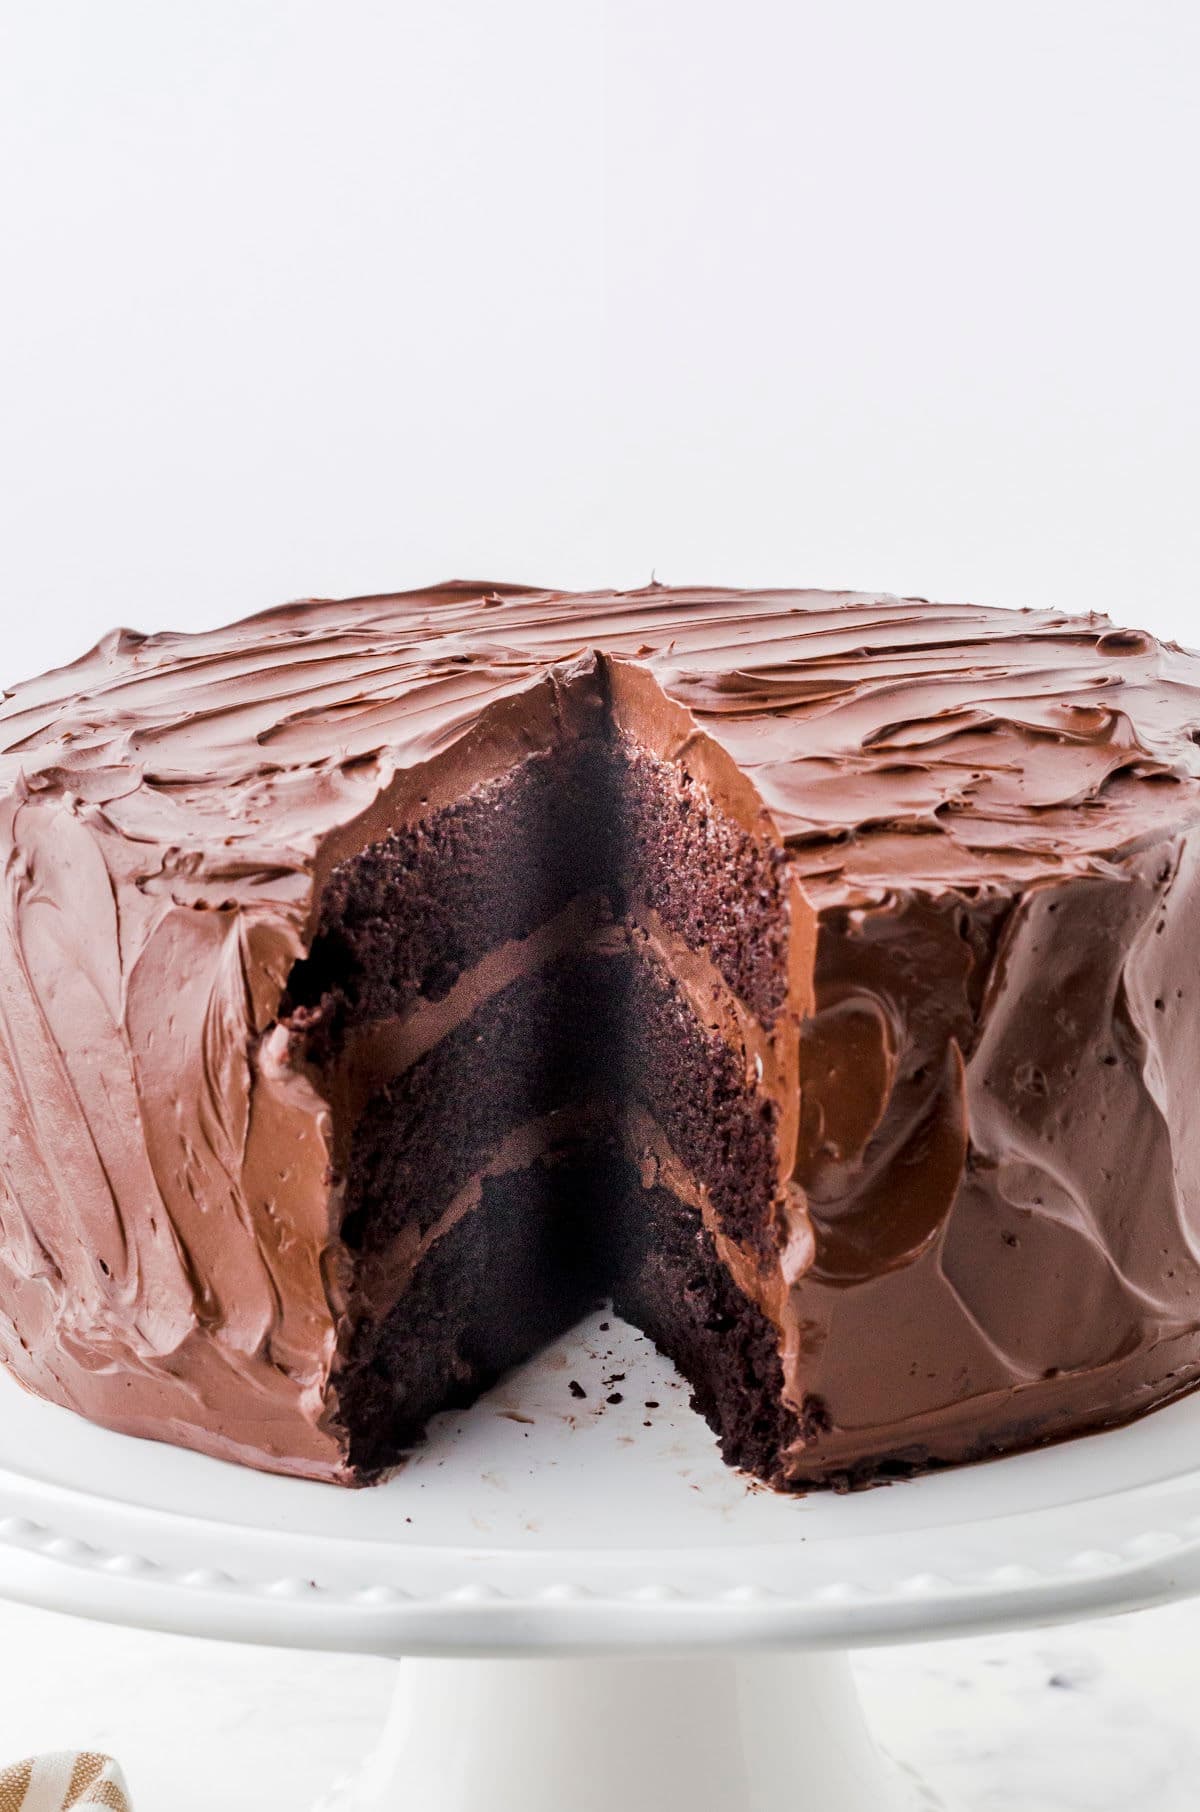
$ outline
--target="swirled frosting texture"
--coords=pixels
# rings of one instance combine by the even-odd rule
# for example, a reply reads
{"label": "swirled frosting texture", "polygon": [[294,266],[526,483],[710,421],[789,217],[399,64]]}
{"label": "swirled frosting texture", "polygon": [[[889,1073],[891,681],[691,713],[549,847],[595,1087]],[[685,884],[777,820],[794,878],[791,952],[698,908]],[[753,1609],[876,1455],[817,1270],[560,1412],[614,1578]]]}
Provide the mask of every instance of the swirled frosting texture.
{"label": "swirled frosting texture", "polygon": [[560,734],[568,674],[600,649],[615,670],[643,673],[629,708],[648,744],[698,764],[724,789],[728,808],[784,841],[819,924],[797,1164],[816,1228],[815,1260],[780,1314],[789,1395],[811,1435],[787,1464],[802,1479],[905,1455],[915,1464],[1120,1418],[1191,1382],[1200,1364],[1197,1245],[1200,1138],[1186,1109],[1200,1069],[1194,950],[1200,947],[1200,660],[1106,621],[853,594],[665,590],[585,595],[462,583],[400,596],[296,604],[194,637],[115,632],[74,665],[15,688],[0,707],[0,817],[5,855],[0,1004],[0,1348],[24,1382],[100,1421],[281,1469],[337,1477],[344,1467],[327,1400],[342,1295],[327,1102],[280,1054],[279,1005],[291,966],[307,949],[322,882],[333,863],[398,821],[418,816]]}

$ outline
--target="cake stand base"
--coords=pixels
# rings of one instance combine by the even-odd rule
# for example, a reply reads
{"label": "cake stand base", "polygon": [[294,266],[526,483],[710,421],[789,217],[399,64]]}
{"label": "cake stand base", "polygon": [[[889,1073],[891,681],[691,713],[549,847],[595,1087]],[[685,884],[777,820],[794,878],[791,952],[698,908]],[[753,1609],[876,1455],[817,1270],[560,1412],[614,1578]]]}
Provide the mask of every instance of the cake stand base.
{"label": "cake stand base", "polygon": [[322,1802],[317,1812],[574,1812],[835,1812],[913,1812],[938,1806],[937,1800],[878,1752],[865,1726],[848,1660],[841,1652],[734,1657],[464,1660],[412,1659],[401,1662],[395,1701],[382,1737],[363,1773]]}

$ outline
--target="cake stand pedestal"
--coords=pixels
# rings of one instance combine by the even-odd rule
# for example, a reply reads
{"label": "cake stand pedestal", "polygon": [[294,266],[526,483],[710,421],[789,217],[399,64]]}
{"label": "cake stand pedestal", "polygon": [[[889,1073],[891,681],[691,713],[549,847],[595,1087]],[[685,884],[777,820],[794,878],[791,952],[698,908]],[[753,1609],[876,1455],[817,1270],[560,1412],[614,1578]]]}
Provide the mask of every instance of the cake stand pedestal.
{"label": "cake stand pedestal", "polygon": [[400,1657],[395,1708],[378,1749],[351,1781],[320,1803],[331,1812],[739,1812],[900,1812],[937,1803],[874,1748],[859,1710],[845,1650],[873,1643],[949,1635],[1135,1608],[1200,1589],[1200,1394],[1107,1436],[846,1498],[779,1499],[723,1468],[678,1379],[645,1341],[611,1318],[594,1318],[459,1419],[444,1419],[420,1454],[387,1486],[359,1494],[265,1476],[93,1428],[0,1380],[0,1594],[59,1610],[155,1629],[257,1643]]}
{"label": "cake stand pedestal", "polygon": [[879,1754],[864,1723],[848,1661],[839,1653],[723,1657],[629,1657],[504,1660],[409,1660],[402,1662],[392,1714],[366,1771],[321,1802],[320,1812],[634,1812],[825,1812],[889,1812],[939,1803]]}

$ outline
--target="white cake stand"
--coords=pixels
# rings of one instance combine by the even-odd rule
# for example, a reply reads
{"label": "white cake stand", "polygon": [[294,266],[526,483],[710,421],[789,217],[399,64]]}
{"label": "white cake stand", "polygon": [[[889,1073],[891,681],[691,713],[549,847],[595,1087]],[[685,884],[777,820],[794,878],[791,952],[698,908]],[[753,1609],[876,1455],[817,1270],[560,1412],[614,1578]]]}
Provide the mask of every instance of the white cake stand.
{"label": "white cake stand", "polygon": [[[378,1752],[333,1805],[362,1812],[817,1812],[873,1812],[935,1803],[875,1750],[858,1711],[845,1648],[1069,1618],[1150,1604],[1200,1588],[1200,1395],[1125,1430],[1035,1454],[844,1498],[779,1499],[725,1470],[674,1373],[646,1342],[613,1318],[596,1317],[461,1418],[444,1419],[426,1448],[387,1486],[360,1494],[266,1476],[97,1430],[0,1380],[0,1593],[45,1607],[155,1629],[258,1643],[401,1656],[396,1707]],[[320,1717],[320,1702],[297,1706],[297,1718]]]}

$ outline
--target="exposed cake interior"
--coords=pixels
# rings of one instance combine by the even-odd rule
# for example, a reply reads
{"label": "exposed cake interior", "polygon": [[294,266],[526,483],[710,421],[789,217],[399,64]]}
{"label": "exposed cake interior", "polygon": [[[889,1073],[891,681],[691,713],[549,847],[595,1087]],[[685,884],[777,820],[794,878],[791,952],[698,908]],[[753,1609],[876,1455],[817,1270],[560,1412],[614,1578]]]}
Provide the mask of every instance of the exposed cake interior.
{"label": "exposed cake interior", "polygon": [[286,1011],[305,1060],[332,1104],[342,1240],[351,1262],[331,1414],[345,1431],[355,1474],[371,1478],[397,1461],[438,1409],[463,1404],[607,1295],[680,1365],[730,1460],[770,1477],[793,1431],[793,1411],[781,1404],[787,1251],[804,1245],[807,1223],[788,1189],[797,1107],[796,907],[781,849],[764,827],[730,808],[685,740],[641,741],[613,703],[612,673],[600,662],[571,679],[572,698],[541,745],[424,816],[411,816],[342,861],[327,879],[311,953],[292,975]]}

